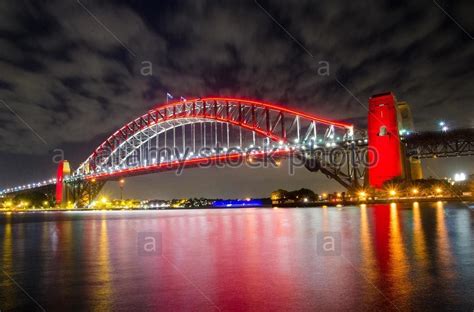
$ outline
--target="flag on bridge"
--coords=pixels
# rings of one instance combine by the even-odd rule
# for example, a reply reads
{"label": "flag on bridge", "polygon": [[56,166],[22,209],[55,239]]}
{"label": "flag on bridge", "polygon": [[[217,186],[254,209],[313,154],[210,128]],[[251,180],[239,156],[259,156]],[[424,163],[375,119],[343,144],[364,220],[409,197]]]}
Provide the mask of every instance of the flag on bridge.
{"label": "flag on bridge", "polygon": [[174,98],[171,94],[167,92],[166,95],[166,103],[168,104],[169,99],[173,99]]}

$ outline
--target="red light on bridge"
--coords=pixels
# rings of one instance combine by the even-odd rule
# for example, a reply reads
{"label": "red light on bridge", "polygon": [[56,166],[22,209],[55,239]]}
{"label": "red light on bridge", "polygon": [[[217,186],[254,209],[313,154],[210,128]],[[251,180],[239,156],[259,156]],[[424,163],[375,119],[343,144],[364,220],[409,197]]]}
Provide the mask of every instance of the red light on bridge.
{"label": "red light on bridge", "polygon": [[369,148],[372,148],[377,154],[378,163],[375,160],[376,155],[369,153],[369,163],[375,163],[369,170],[369,181],[370,185],[376,188],[381,188],[385,182],[394,178],[402,176],[403,172],[401,146],[400,142],[398,124],[396,102],[395,97],[392,92],[374,96],[369,99],[368,132]]}
{"label": "red light on bridge", "polygon": [[56,185],[56,204],[59,205],[63,204],[65,195],[65,193],[64,178],[70,174],[70,169],[69,162],[65,160],[64,160],[59,163],[57,170]]}

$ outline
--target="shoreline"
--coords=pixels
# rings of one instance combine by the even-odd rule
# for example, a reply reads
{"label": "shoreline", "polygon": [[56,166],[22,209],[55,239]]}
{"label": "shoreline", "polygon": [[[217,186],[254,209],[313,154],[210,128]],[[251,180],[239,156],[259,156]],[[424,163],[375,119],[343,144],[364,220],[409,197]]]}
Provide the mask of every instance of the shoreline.
{"label": "shoreline", "polygon": [[289,208],[292,207],[310,207],[335,206],[340,205],[345,206],[358,205],[367,204],[365,205],[380,204],[403,203],[428,202],[449,202],[470,203],[474,203],[474,197],[468,197],[462,198],[454,197],[443,197],[421,198],[414,198],[404,198],[382,199],[358,201],[341,200],[337,201],[319,201],[308,203],[301,202],[295,203],[290,203],[272,204],[273,207]]}
{"label": "shoreline", "polygon": [[120,211],[147,211],[170,210],[209,210],[232,209],[261,208],[261,209],[270,208],[314,208],[337,207],[366,205],[399,203],[432,202],[456,202],[468,205],[472,203],[474,206],[474,197],[461,199],[457,198],[411,198],[387,199],[360,201],[333,201],[335,202],[322,201],[306,203],[286,203],[267,205],[256,207],[191,207],[187,207],[173,208],[169,207],[163,208],[125,208],[121,207],[117,208],[98,209],[82,208],[73,208],[69,209],[61,208],[57,209],[53,208],[45,209],[26,209],[22,210],[14,209],[0,209],[0,214],[9,214],[16,213],[20,214],[25,213],[63,212],[97,212]]}

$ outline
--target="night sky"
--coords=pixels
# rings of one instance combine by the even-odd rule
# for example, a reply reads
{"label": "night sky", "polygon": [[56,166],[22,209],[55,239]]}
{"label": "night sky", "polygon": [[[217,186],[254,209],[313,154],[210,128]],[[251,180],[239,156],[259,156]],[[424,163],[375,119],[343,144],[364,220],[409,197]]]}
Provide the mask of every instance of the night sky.
{"label": "night sky", "polygon": [[[165,100],[165,92],[188,98],[210,95],[226,95],[259,99],[280,103],[331,119],[348,121],[364,128],[367,112],[364,106],[371,94],[392,90],[399,99],[411,103],[417,130],[436,129],[438,121],[443,120],[451,127],[474,127],[473,109],[474,93],[474,1],[304,1],[89,1],[85,0],[37,1],[2,0],[0,8],[0,189],[53,177],[57,166],[52,159],[62,150],[74,169],[110,134],[125,123]],[[170,172],[128,179],[126,189],[127,196],[166,198],[192,196],[227,197],[268,196],[270,191],[280,187],[289,189],[308,187],[318,192],[342,189],[321,175],[299,170],[295,176],[289,176],[286,169],[243,169],[188,169],[179,177]],[[458,171],[474,172],[472,159],[425,161],[425,176],[443,177]],[[328,74],[320,75],[322,63],[329,66]],[[104,192],[117,192],[113,182]]]}

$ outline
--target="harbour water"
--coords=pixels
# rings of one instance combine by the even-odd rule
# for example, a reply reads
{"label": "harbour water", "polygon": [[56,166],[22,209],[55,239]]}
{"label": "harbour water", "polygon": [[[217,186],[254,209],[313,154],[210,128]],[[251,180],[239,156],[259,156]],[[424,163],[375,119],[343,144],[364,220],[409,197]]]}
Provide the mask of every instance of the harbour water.
{"label": "harbour water", "polygon": [[0,311],[58,311],[111,310],[134,311],[241,311],[278,310],[282,311],[437,310],[473,311],[474,304],[474,210],[461,203],[439,203],[433,203],[315,208],[295,208],[281,209],[263,208],[184,210],[34,213],[0,214]]}

